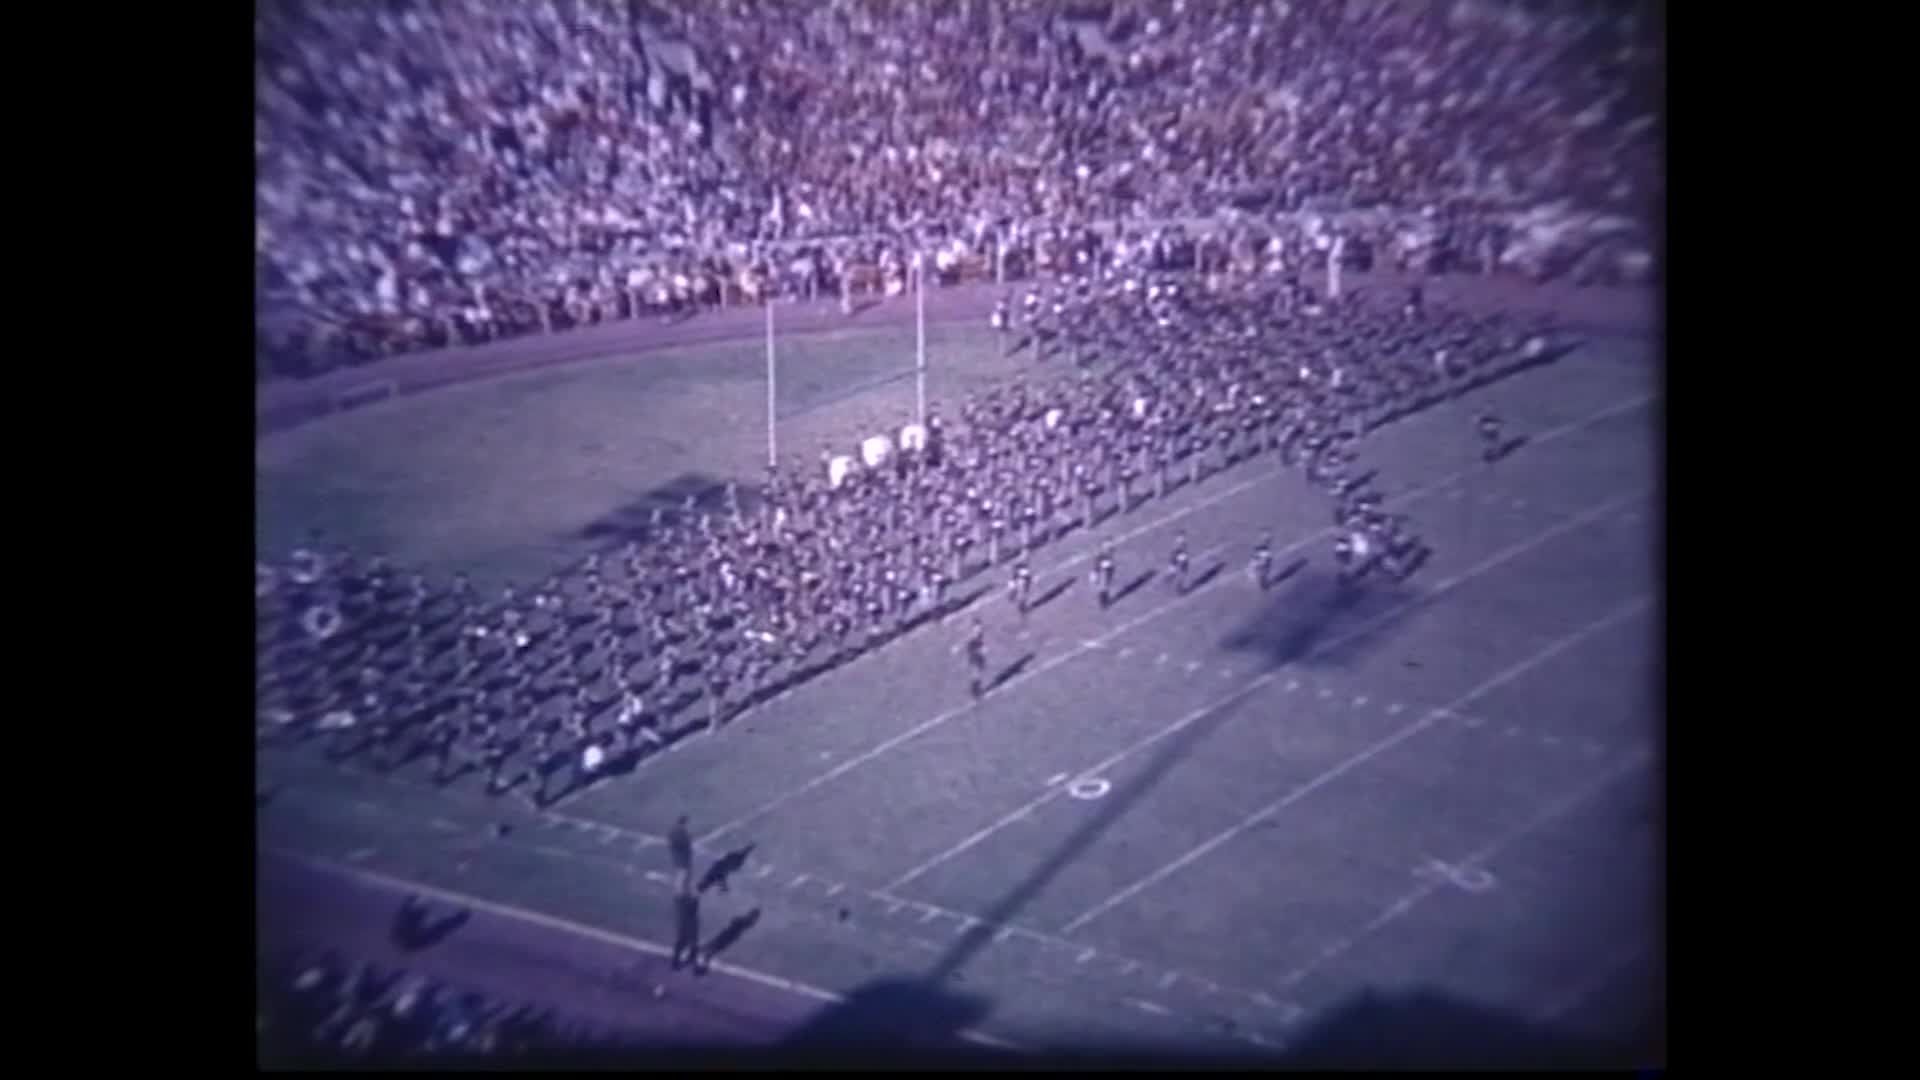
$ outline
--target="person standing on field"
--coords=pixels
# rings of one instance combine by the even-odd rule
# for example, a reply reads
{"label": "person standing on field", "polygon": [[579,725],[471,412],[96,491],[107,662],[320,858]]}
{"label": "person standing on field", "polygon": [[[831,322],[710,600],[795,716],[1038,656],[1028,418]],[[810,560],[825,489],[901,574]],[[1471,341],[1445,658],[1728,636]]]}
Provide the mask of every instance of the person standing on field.
{"label": "person standing on field", "polygon": [[688,827],[688,818],[684,814],[678,818],[670,831],[669,838],[670,855],[677,880],[678,891],[684,894],[691,891],[692,879],[692,841]]}

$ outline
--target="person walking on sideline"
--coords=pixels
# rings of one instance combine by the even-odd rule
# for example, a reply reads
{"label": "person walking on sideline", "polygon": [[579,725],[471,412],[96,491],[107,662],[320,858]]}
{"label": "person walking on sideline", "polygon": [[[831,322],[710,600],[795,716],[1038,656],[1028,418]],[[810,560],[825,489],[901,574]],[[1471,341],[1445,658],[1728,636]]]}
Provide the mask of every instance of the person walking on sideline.
{"label": "person walking on sideline", "polygon": [[677,878],[677,890],[683,894],[691,893],[692,883],[692,841],[688,827],[688,818],[682,814],[676,821],[669,834],[669,847],[674,870]]}

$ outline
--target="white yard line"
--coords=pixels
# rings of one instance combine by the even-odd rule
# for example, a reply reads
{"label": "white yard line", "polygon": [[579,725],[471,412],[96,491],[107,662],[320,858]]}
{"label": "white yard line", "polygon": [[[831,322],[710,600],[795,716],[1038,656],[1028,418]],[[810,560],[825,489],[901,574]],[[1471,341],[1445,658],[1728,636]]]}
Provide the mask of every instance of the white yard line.
{"label": "white yard line", "polygon": [[[698,840],[703,846],[758,820],[812,791],[975,708],[976,704],[970,701],[944,712],[878,744],[753,810],[706,833]],[[1016,676],[992,691],[993,695],[1005,693],[1007,685],[1028,681],[1077,657],[1088,654],[1100,646],[1183,605],[1201,595],[1222,579],[1218,578],[1207,586],[1180,594],[1088,642],[1083,642]],[[1207,560],[1228,545],[1221,546],[1198,554],[1196,562]]]}
{"label": "white yard line", "polygon": [[[1482,868],[1514,843],[1564,816],[1618,782],[1648,766],[1654,760],[1651,749],[1643,747],[1596,778],[1555,802],[1519,826],[1511,829],[1480,849],[1453,864],[1457,869]],[[1431,895],[1446,887],[1445,881],[1430,881],[1402,896],[1352,936],[1330,943],[1312,960],[1284,976],[1278,985],[1291,987],[1328,962],[1406,914]]]}
{"label": "white yard line", "polygon": [[[1638,612],[1653,602],[1650,597],[1641,597],[1602,619],[1596,621],[1484,681],[1442,709],[1426,712],[1421,718],[1374,743],[1177,858],[1118,891],[1064,925],[1058,933],[1068,936],[1102,915],[1215,850],[1318,789],[1432,726],[1446,712],[1457,710],[1593,636],[1610,625]],[[1627,500],[1614,500],[1599,509],[1615,509]],[[1561,531],[1575,524],[1571,522],[1560,527]],[[1646,498],[1643,492],[1632,498]],[[1590,511],[1583,518],[1596,515]]]}
{"label": "white yard line", "polygon": [[[1099,776],[1132,755],[1231,704],[1278,678],[1287,668],[1279,668],[1262,675],[1234,691],[1180,717],[1171,724],[1139,740],[1112,755],[1071,775],[1079,777]],[[1056,786],[942,852],[921,863],[885,886],[883,891],[892,892],[981,843],[1059,797],[1066,789]],[[1416,599],[1425,603],[1514,558],[1641,495],[1622,500],[1611,500],[1442,582]],[[1349,631],[1316,645],[1300,659],[1305,659],[1334,650],[1374,630],[1379,625],[1395,617],[1415,600],[1403,600]],[[1437,714],[1453,715],[1453,710],[1432,710]]]}
{"label": "white yard line", "polygon": [[[1017,935],[1064,953],[1082,951],[1083,945],[1030,928],[1007,923],[992,924],[972,913],[853,886],[852,890],[885,907],[886,916],[893,917],[909,906],[922,913],[919,922],[926,923],[945,917],[952,919],[958,927],[995,925],[997,929],[995,940],[1003,943]],[[495,839],[488,842],[516,849],[539,852],[551,857],[583,860],[612,866],[632,875],[636,869],[624,860],[600,851],[571,851],[549,845],[510,840]],[[671,886],[679,877],[656,870],[647,870],[637,876],[661,886]],[[290,850],[269,848],[273,852],[284,857],[342,869],[316,856],[301,855]],[[833,896],[847,890],[849,886],[814,874],[801,874],[805,878],[828,885],[827,894]],[[1260,992],[1216,985],[1218,989],[1263,1005],[1264,996]],[[773,864],[761,862],[747,877],[763,881],[776,873]],[[354,852],[353,858],[367,858],[377,853],[373,848],[361,848]],[[1084,963],[1095,955],[1094,949],[1085,949],[1080,962]],[[1140,961],[1117,957],[1136,967],[1150,966]],[[392,811],[376,809],[370,812],[392,817]],[[1180,972],[1182,978],[1198,982],[1197,976]],[[926,945],[935,952],[940,946]]]}
{"label": "white yard line", "polygon": [[[973,709],[973,702],[949,709],[893,737],[780,795],[757,808],[708,832],[700,840],[704,844],[747,826],[812,791]],[[1006,684],[1029,681],[1130,631],[1170,611],[1231,577],[1222,573],[1206,586],[1182,595],[1124,623],[1090,642],[1083,642],[1024,673]],[[1534,437],[1531,442],[1537,445],[1556,439],[1652,401],[1655,395],[1648,394],[1612,406]],[[1410,489],[1385,501],[1389,505],[1404,504],[1485,469],[1478,464],[1432,482]],[[1275,552],[1276,561],[1333,534],[1337,530],[1328,526]],[[1229,545],[1221,545],[1195,558],[1194,563],[1202,563]]]}

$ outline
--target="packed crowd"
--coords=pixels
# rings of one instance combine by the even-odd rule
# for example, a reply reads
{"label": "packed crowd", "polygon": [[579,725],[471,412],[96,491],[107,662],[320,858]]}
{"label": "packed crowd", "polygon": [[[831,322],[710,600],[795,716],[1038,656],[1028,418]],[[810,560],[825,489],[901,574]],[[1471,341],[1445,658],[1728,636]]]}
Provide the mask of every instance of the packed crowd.
{"label": "packed crowd", "polygon": [[259,7],[256,25],[256,250],[263,347],[286,372],[340,351],[362,356],[612,319],[688,311],[735,294],[847,285],[864,267],[897,282],[911,253],[961,253],[992,261],[1013,248],[1012,274],[1029,272],[1042,233],[1105,222],[1108,232],[1185,220],[1229,232],[1292,234],[1314,213],[1359,233],[1348,258],[1398,245],[1430,268],[1614,275],[1645,272],[1649,212],[1659,193],[1654,70],[1647,5],[1523,6],[1494,0],[1399,4],[1351,0],[1118,0],[1104,21],[1068,21],[1062,6],[1037,0],[730,0],[658,9],[640,0],[349,4],[307,0]]}
{"label": "packed crowd", "polygon": [[[1235,279],[1216,291],[1181,277],[1109,271],[1071,276],[1003,301],[995,315],[1009,349],[1033,349],[1042,378],[1020,378],[871,447],[860,462],[828,450],[819,465],[771,469],[757,494],[729,486],[720,512],[657,513],[646,535],[489,604],[462,576],[442,589],[377,557],[361,563],[316,541],[258,572],[260,737],[271,742],[322,741],[333,758],[364,756],[379,770],[428,759],[436,783],[477,772],[491,794],[522,788],[537,806],[602,779],[697,729],[716,730],[759,702],[974,600],[955,593],[970,580],[1001,575],[1023,616],[1033,602],[1030,554],[1057,538],[1258,456],[1300,468],[1330,502],[1342,579],[1411,575],[1426,554],[1404,517],[1386,512],[1371,475],[1354,475],[1354,446],[1365,433],[1483,382],[1553,358],[1568,344],[1552,327],[1503,315],[1478,319],[1424,303],[1417,290],[1394,303],[1326,297],[1290,275]],[[1113,554],[1103,554],[1102,604],[1110,594]],[[1176,583],[1184,577],[1184,548],[1173,556]]]}
{"label": "packed crowd", "polygon": [[390,1062],[455,1057],[510,1062],[517,1057],[545,1059],[558,1052],[596,1053],[614,1051],[622,1045],[616,1034],[563,1022],[549,1010],[502,1001],[403,970],[383,971],[372,965],[351,962],[329,953],[286,952],[263,959],[256,1001],[256,1034],[263,1065],[276,1066]]}

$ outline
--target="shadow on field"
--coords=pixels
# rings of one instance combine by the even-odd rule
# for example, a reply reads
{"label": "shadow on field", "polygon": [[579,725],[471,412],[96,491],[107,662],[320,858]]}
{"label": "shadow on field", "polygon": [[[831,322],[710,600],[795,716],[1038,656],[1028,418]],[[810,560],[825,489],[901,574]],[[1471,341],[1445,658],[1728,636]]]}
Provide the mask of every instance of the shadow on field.
{"label": "shadow on field", "polygon": [[1273,575],[1266,585],[1268,589],[1276,588],[1292,579],[1309,565],[1310,560],[1304,555],[1296,558],[1278,573]]}
{"label": "shadow on field", "polygon": [[1153,580],[1157,573],[1153,568],[1143,571],[1124,586],[1113,596],[1112,603],[1116,604],[1146,586]]}
{"label": "shadow on field", "polygon": [[1189,582],[1182,591],[1187,594],[1204,588],[1216,579],[1224,569],[1226,564],[1224,560],[1217,560]]}
{"label": "shadow on field", "polygon": [[1002,686],[1018,676],[1033,662],[1037,654],[1033,652],[1028,652],[997,674],[989,684],[987,688],[989,692]]}
{"label": "shadow on field", "polygon": [[986,999],[944,989],[927,980],[908,978],[879,979],[853,991],[844,1000],[820,1012],[782,1043],[782,1050],[803,1052],[834,1051],[839,1052],[910,1051],[933,1053],[965,1047],[958,1033],[983,1020],[990,1010]]}
{"label": "shadow on field", "polygon": [[1297,568],[1290,571],[1291,581],[1277,596],[1220,641],[1222,649],[1259,654],[1275,665],[1300,662],[1339,666],[1376,647],[1422,605],[1424,594],[1406,586],[1381,580],[1348,586],[1326,572],[1301,572]]}
{"label": "shadow on field", "polygon": [[818,1014],[781,1046],[779,1052],[827,1052],[849,1055],[849,1063],[875,1053],[905,1053],[923,1065],[996,1064],[1083,1070],[1217,1067],[1335,1069],[1457,1069],[1461,1070],[1646,1069],[1665,1066],[1664,1021],[1656,1007],[1648,1006],[1648,1019],[1627,1037],[1611,1040],[1594,1039],[1502,1010],[1477,1005],[1429,988],[1396,995],[1366,990],[1329,1009],[1281,1050],[1263,1051],[1250,1046],[1243,1052],[1171,1045],[1162,1050],[1073,1045],[994,1053],[962,1042],[959,1033],[982,1022],[990,1011],[987,1000],[939,988],[930,979],[888,978],[871,983]]}
{"label": "shadow on field", "polygon": [[[858,994],[820,1029],[826,1031],[866,1031],[868,1039],[895,1023],[921,1041],[903,1045],[926,1046],[930,1037],[949,1036],[987,1016],[986,1000],[960,998],[943,987],[962,978],[962,969],[1067,867],[1073,863],[1164,778],[1167,773],[1233,714],[1245,697],[1236,697],[1172,734],[1138,778],[1098,804],[1100,809],[984,912],[919,980],[886,982],[870,988],[871,996],[863,1001]],[[901,1009],[914,1015],[890,1021],[888,1010]]]}
{"label": "shadow on field", "polygon": [[[692,512],[726,513],[725,480],[701,473],[686,473],[650,490],[583,527],[577,535],[578,539],[615,542],[645,538],[651,531],[656,514],[662,524],[672,523],[688,510],[690,499]],[[737,494],[743,512],[752,513],[757,506],[758,495],[753,485],[741,484]]]}
{"label": "shadow on field", "polygon": [[1329,1011],[1284,1053],[1278,1063],[1293,1067],[1340,1069],[1620,1069],[1660,1067],[1665,1061],[1663,1022],[1649,1001],[1648,1016],[1628,1038],[1604,1041],[1575,1035],[1548,1024],[1465,1001],[1429,988],[1398,995],[1366,990]]}
{"label": "shadow on field", "polygon": [[734,917],[705,945],[706,957],[709,962],[736,943],[760,921],[762,909],[755,907],[746,914]]}
{"label": "shadow on field", "polygon": [[466,909],[460,909],[435,917],[431,916],[426,906],[417,896],[410,895],[404,899],[391,929],[391,939],[396,948],[404,952],[416,952],[432,947],[449,936],[469,921],[472,913]]}
{"label": "shadow on field", "polygon": [[1050,603],[1072,587],[1077,578],[1070,575],[1061,580],[1030,605],[1029,611],[1036,611]]}
{"label": "shadow on field", "polygon": [[[1140,803],[1196,746],[1219,730],[1241,707],[1255,687],[1199,714],[1170,733],[1137,778],[1113,791],[1084,822],[1049,855],[1035,865],[979,917],[919,981],[876,984],[863,1002],[857,995],[816,1029],[827,1032],[873,1032],[890,1024],[885,1010],[943,1002],[941,986],[961,978],[961,970],[1065,870],[1095,845],[1111,827]],[[1329,577],[1296,581],[1268,615],[1229,637],[1229,647],[1264,650],[1276,664],[1297,660],[1330,644],[1350,648],[1343,635],[1363,643],[1411,607],[1414,594],[1397,590],[1345,590]],[[981,1001],[969,1022],[961,1011],[929,1009],[917,1018],[916,1037],[924,1037],[933,1025],[953,1032],[986,1016],[986,1003]]]}

